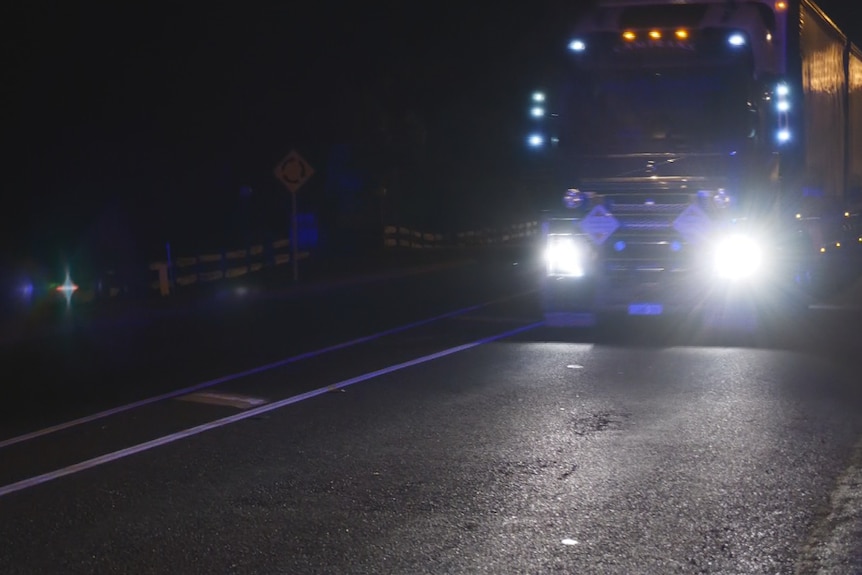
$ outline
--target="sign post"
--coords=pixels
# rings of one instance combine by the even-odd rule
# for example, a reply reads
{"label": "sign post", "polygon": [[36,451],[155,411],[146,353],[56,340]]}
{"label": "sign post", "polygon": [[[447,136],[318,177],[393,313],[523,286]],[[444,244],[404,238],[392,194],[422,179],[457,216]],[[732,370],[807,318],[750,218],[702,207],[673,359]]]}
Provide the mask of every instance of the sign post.
{"label": "sign post", "polygon": [[314,169],[293,149],[275,167],[274,174],[287,188],[291,194],[291,259],[293,270],[293,282],[298,281],[298,220],[296,194],[297,190],[313,175]]}

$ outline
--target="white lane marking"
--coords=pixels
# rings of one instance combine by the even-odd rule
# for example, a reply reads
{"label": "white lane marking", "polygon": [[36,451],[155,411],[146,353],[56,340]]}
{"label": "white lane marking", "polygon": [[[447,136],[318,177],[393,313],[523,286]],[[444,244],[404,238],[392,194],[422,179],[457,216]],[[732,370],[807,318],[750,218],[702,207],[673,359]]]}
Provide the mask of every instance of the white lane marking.
{"label": "white lane marking", "polygon": [[481,339],[407,361],[351,378],[282,400],[261,406],[146,442],[100,456],[56,470],[0,487],[0,497],[23,490],[66,476],[161,446],[211,430],[247,419],[327,393],[404,369],[432,361],[540,327],[544,322],[537,322]]}
{"label": "white lane marking", "polygon": [[243,371],[216,378],[191,386],[144,399],[117,407],[0,441],[0,449],[19,443],[135,409],[161,401],[174,398],[224,383],[257,374],[331,352],[368,342],[379,338],[398,333],[417,327],[473,311],[497,303],[502,300],[495,300],[490,302],[464,308],[366,336],[360,337],[349,341],[290,357]]}
{"label": "white lane marking", "polygon": [[242,395],[211,392],[197,392],[190,394],[174,398],[179,401],[183,401],[233,407],[241,409],[246,409],[266,404],[269,400]]}

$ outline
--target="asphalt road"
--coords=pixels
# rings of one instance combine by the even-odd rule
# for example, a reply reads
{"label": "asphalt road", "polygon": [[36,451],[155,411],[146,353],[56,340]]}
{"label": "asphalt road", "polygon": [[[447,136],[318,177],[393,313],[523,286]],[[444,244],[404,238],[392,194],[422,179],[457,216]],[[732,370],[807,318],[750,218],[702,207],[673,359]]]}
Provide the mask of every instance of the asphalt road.
{"label": "asphalt road", "polygon": [[539,320],[530,260],[517,251],[495,251],[405,275],[316,291],[228,291],[202,305],[107,325],[75,324],[64,334],[3,348],[5,399],[0,434],[0,573],[734,573],[862,574],[862,285],[850,286],[814,306],[804,318],[787,318],[756,336],[706,333],[695,325],[619,322],[602,328],[575,332],[545,328]]}

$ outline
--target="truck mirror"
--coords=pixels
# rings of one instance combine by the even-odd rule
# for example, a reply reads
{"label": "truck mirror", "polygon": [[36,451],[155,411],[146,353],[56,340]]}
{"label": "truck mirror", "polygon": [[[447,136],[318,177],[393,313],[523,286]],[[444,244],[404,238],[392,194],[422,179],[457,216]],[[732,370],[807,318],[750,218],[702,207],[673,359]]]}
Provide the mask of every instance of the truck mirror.
{"label": "truck mirror", "polygon": [[747,116],[748,138],[753,139],[757,136],[758,132],[759,122],[759,116],[758,112],[756,108],[749,108],[747,111]]}

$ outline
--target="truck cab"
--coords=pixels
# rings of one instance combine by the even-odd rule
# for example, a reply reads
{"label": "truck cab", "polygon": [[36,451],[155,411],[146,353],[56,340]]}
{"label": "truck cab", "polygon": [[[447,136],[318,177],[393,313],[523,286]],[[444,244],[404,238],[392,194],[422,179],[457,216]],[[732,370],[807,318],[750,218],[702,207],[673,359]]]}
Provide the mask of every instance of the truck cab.
{"label": "truck cab", "polygon": [[850,172],[849,137],[840,128],[849,122],[848,41],[812,2],[603,0],[578,23],[567,43],[567,59],[530,98],[530,113],[536,122],[527,142],[536,157],[533,188],[543,210],[542,240],[545,262],[542,294],[546,320],[553,325],[592,325],[602,313],[653,315],[706,313],[704,317],[754,316],[772,308],[772,313],[785,313],[784,302],[799,302],[823,239],[812,210],[803,213],[803,206],[824,204],[843,195]]}

